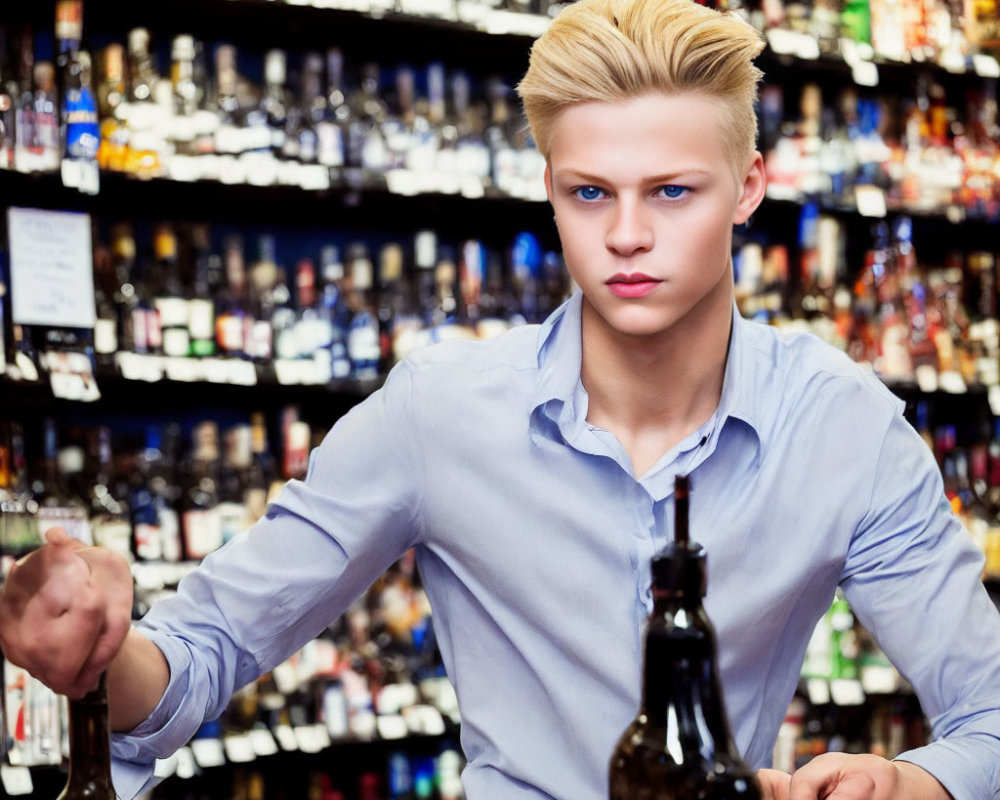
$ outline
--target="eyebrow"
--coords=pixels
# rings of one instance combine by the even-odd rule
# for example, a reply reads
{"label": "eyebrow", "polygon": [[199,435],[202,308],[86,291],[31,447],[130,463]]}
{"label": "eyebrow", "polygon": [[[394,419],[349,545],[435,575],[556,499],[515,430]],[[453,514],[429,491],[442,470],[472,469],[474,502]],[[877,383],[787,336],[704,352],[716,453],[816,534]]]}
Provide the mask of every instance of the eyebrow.
{"label": "eyebrow", "polygon": [[[697,168],[689,168],[643,178],[642,182],[648,184],[658,184],[669,183],[683,176],[702,175],[711,175],[709,170]],[[607,183],[608,179],[575,169],[561,169],[555,171],[554,176],[558,179],[575,179],[598,184]]]}

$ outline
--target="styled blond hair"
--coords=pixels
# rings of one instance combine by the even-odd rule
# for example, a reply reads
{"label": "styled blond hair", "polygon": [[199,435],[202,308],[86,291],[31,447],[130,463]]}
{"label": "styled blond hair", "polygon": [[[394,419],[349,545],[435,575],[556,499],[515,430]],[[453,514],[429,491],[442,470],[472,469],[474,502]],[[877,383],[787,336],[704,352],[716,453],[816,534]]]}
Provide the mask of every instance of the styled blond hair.
{"label": "styled blond hair", "polygon": [[517,87],[536,146],[546,159],[549,155],[553,123],[560,112],[569,105],[591,101],[617,103],[651,93],[675,94],[694,92],[716,99],[722,111],[722,130],[734,170],[741,173],[756,145],[757,123],[754,106],[762,73],[752,62],[764,47],[762,35],[734,13],[720,13],[689,0],[578,0],[560,11],[547,31],[532,46],[528,70]]}

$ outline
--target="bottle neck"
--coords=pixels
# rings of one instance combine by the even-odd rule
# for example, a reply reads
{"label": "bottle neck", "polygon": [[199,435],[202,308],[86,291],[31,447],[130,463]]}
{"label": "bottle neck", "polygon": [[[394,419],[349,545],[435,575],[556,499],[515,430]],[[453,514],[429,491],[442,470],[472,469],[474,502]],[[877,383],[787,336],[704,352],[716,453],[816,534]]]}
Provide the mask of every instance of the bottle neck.
{"label": "bottle neck", "polygon": [[643,684],[642,713],[650,726],[666,731],[669,749],[699,755],[704,758],[716,758],[720,755],[736,755],[721,696],[721,689],[716,670],[716,653],[714,632],[698,597],[684,598],[657,598],[646,633]]}
{"label": "bottle neck", "polygon": [[[71,788],[95,785],[105,787],[111,787],[111,755],[106,677],[102,674],[97,688],[82,698],[69,703],[69,729],[70,761],[67,787]],[[95,794],[86,796],[101,797]]]}

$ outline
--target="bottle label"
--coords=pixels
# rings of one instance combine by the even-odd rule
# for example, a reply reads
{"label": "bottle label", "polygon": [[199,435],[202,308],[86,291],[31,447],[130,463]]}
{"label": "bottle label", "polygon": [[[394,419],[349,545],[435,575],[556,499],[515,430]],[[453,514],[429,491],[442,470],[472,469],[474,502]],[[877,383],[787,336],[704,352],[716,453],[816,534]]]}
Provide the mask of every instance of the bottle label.
{"label": "bottle label", "polygon": [[211,509],[196,509],[183,512],[182,519],[188,556],[192,559],[200,559],[217,549],[223,544],[222,521],[217,508]]}
{"label": "bottle label", "polygon": [[233,502],[226,502],[218,504],[217,511],[220,519],[221,539],[223,543],[227,542],[244,530],[244,525],[246,518],[247,511],[241,503]]}
{"label": "bottle label", "polygon": [[163,351],[165,355],[176,357],[185,357],[189,355],[190,351],[190,335],[187,328],[167,328],[163,330]]}
{"label": "bottle label", "polygon": [[180,528],[180,521],[178,513],[172,508],[162,508],[159,515],[160,521],[160,536],[163,560],[173,563],[180,562],[184,557]]}
{"label": "bottle label", "polygon": [[215,323],[212,300],[200,299],[192,299],[188,305],[188,326],[191,338],[195,340],[200,339],[213,339]]}
{"label": "bottle label", "polygon": [[163,558],[162,540],[159,526],[146,523],[137,523],[134,528],[134,533],[136,552],[139,559],[145,561],[157,561]]}
{"label": "bottle label", "polygon": [[57,507],[39,507],[37,514],[38,533],[43,539],[46,532],[54,528],[62,528],[70,538],[75,539],[88,546],[93,544],[92,534],[89,521],[82,509],[56,506]]}
{"label": "bottle label", "polygon": [[183,298],[177,297],[159,297],[154,300],[154,305],[159,314],[161,328],[182,327],[187,327],[189,320],[188,302]]}
{"label": "bottle label", "polygon": [[116,353],[118,349],[117,322],[113,319],[96,318],[95,322],[94,333],[94,349],[97,354],[102,355],[108,355]]}
{"label": "bottle label", "polygon": [[132,540],[132,528],[126,520],[97,518],[91,521],[92,534],[95,544],[113,551],[131,560],[132,556],[131,546]]}
{"label": "bottle label", "polygon": [[96,102],[88,87],[83,89],[67,92],[64,105],[66,117],[66,155],[72,159],[96,160],[100,143],[100,135]]}

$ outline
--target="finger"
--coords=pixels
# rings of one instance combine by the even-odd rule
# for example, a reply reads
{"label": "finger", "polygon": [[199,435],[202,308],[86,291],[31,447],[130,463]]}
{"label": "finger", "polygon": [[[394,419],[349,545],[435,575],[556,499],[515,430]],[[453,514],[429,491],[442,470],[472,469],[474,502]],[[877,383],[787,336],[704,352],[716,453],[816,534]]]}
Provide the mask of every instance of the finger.
{"label": "finger", "polygon": [[779,770],[771,769],[762,769],[757,771],[756,776],[761,790],[762,800],[787,800],[788,796],[788,789],[791,778],[789,774]]}

